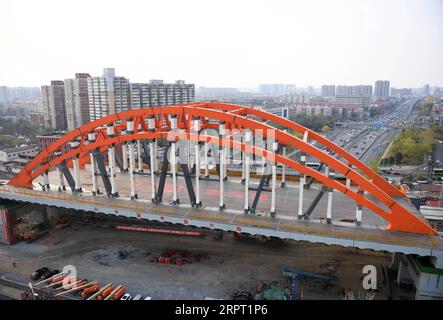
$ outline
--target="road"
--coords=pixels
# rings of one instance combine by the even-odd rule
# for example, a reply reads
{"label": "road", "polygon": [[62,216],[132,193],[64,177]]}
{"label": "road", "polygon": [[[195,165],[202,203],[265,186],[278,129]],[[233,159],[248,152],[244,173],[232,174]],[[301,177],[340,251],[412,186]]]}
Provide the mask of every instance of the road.
{"label": "road", "polygon": [[[413,121],[414,107],[419,99],[410,99],[402,102],[384,114],[374,118],[359,122],[346,122],[343,126],[328,133],[327,137],[332,141],[352,154],[366,164],[370,164],[375,159],[379,159],[387,147],[404,126],[406,126]],[[306,161],[312,165],[321,162],[314,157],[308,156]],[[300,161],[300,153],[295,151],[290,156],[295,160]],[[338,157],[339,160],[344,161],[342,157]]]}

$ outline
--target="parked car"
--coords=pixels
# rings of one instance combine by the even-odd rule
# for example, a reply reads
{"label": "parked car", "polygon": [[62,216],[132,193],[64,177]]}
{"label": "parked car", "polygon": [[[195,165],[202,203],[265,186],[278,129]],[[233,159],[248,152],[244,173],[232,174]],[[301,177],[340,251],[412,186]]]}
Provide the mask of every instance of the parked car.
{"label": "parked car", "polygon": [[143,298],[144,297],[140,294],[138,294],[131,300],[142,300]]}
{"label": "parked car", "polygon": [[41,267],[43,268],[40,268],[35,271],[31,274],[31,279],[34,280],[39,280],[43,275],[44,274],[48,271],[50,270],[46,267]]}
{"label": "parked car", "polygon": [[143,300],[152,300],[152,297],[148,296]]}
{"label": "parked car", "polygon": [[124,294],[120,300],[132,300],[132,296],[128,293]]}

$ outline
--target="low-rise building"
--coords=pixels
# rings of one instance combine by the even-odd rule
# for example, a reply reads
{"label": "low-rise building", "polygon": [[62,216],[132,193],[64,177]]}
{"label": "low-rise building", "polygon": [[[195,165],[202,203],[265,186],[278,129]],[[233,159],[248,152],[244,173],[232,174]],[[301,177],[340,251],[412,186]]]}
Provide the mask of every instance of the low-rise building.
{"label": "low-rise building", "polygon": [[[56,132],[54,133],[47,134],[43,135],[40,135],[36,136],[37,142],[38,147],[40,151],[45,149],[51,144],[66,134],[64,133],[60,133]],[[68,152],[70,149],[70,144],[63,144],[61,152],[64,153]]]}
{"label": "low-rise building", "polygon": [[18,159],[22,156],[30,157],[34,157],[37,154],[38,150],[36,145],[27,146],[26,144],[26,146],[22,146],[4,149],[0,151],[0,161],[3,162],[7,162]]}
{"label": "low-rise building", "polygon": [[359,119],[363,118],[364,114],[364,108],[360,105],[344,104],[296,104],[289,107],[289,114],[297,116],[333,116],[340,120],[355,119]]}

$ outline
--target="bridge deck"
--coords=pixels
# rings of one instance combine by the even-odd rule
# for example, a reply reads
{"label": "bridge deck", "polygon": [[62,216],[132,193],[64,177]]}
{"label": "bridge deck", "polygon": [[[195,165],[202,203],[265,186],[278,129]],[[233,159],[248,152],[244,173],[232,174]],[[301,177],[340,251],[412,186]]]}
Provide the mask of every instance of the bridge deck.
{"label": "bridge deck", "polygon": [[[280,219],[296,220],[297,216],[299,196],[299,182],[286,182],[287,187],[279,188],[279,181],[277,181],[276,196],[276,212]],[[356,205],[353,200],[339,192],[334,191],[333,199],[332,216],[333,223],[337,225],[353,225],[352,221],[355,220]],[[232,213],[243,213],[244,203],[244,186],[241,182],[241,177],[230,177],[228,182],[224,186],[225,192],[224,196],[226,208]],[[206,209],[219,211],[219,181],[200,180],[200,184],[202,207],[198,210]],[[151,200],[151,185],[149,176],[136,175],[136,190],[139,200]],[[363,207],[362,223],[363,227],[384,229],[387,223],[377,215]],[[120,197],[130,197],[129,173],[116,172],[116,183]],[[270,217],[271,197],[271,192],[262,192],[256,210],[257,215]],[[310,222],[321,222],[326,219],[327,203],[327,196],[324,195],[310,216]],[[303,193],[303,213],[307,210],[320,190],[322,185],[314,183],[310,189],[305,189]],[[185,183],[183,177],[177,177],[178,197],[183,204],[190,203]],[[81,171],[81,178],[84,195],[87,195],[92,188],[90,173],[87,168]],[[163,204],[172,204],[172,178],[167,177],[163,198]],[[54,171],[49,173],[49,182],[54,190],[58,184],[58,174]],[[256,192],[251,190],[249,194],[249,205],[251,206]],[[99,191],[105,191],[104,187],[100,177],[97,177]],[[259,180],[251,178],[250,187],[258,187]],[[41,186],[37,185],[33,189],[41,190]],[[195,188],[195,177],[192,181]],[[210,178],[217,178],[213,174]],[[378,203],[375,199],[371,200]]]}
{"label": "bridge deck", "polygon": [[[137,175],[137,189],[140,200],[129,200],[129,188],[127,181],[129,174],[117,173],[120,198],[110,199],[103,195],[93,197],[89,190],[88,172],[82,170],[82,177],[84,193],[80,195],[73,195],[70,191],[62,192],[56,191],[57,179],[55,171],[50,173],[51,191],[41,191],[40,186],[36,185],[34,190],[5,186],[0,187],[0,197],[49,205],[148,219],[242,232],[292,238],[298,240],[362,247],[395,252],[400,247],[410,253],[422,253],[443,250],[443,246],[438,236],[434,236],[388,231],[384,230],[384,220],[366,210],[363,216],[364,225],[359,227],[341,220],[355,218],[355,203],[340,193],[334,192],[333,209],[333,224],[327,224],[325,220],[326,204],[326,196],[322,199],[309,220],[300,220],[296,219],[298,204],[298,187],[293,185],[277,190],[277,217],[272,218],[269,213],[270,193],[263,192],[256,215],[245,215],[242,210],[244,186],[240,183],[239,178],[229,177],[230,182],[226,184],[226,194],[225,201],[227,208],[224,212],[218,211],[218,182],[202,181],[201,185],[203,208],[193,208],[185,203],[189,201],[183,179],[179,178],[179,196],[182,203],[177,207],[170,204],[172,185],[166,184],[163,204],[155,205],[147,200],[150,195],[149,177]],[[315,184],[312,190],[305,190],[304,208],[307,208],[319,189]],[[250,196],[252,201],[255,192],[251,191]],[[294,238],[291,234],[298,234]],[[99,189],[104,190],[101,184]]]}

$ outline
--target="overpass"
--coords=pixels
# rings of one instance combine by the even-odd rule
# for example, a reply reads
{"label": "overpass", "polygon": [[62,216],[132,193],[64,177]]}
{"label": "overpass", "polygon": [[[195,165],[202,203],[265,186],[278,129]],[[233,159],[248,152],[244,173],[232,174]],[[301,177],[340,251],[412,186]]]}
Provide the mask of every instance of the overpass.
{"label": "overpass", "polygon": [[[443,268],[443,244],[435,229],[412,205],[405,195],[350,153],[322,136],[296,123],[269,113],[245,106],[201,102],[181,105],[135,109],[111,115],[87,124],[70,132],[43,150],[18,174],[5,185],[0,187],[0,198],[23,202],[131,217],[185,225],[305,241],[432,257],[435,268]],[[324,171],[318,171],[306,165],[308,155],[324,164]],[[300,173],[300,181],[288,182],[286,176],[287,167]],[[298,161],[286,156],[293,150],[300,150],[301,156]],[[308,176],[317,182],[313,188],[305,189]],[[347,178],[344,184],[334,178],[339,174]],[[237,176],[233,176],[230,167],[241,168]],[[60,152],[67,144],[71,148],[65,153]]]}

